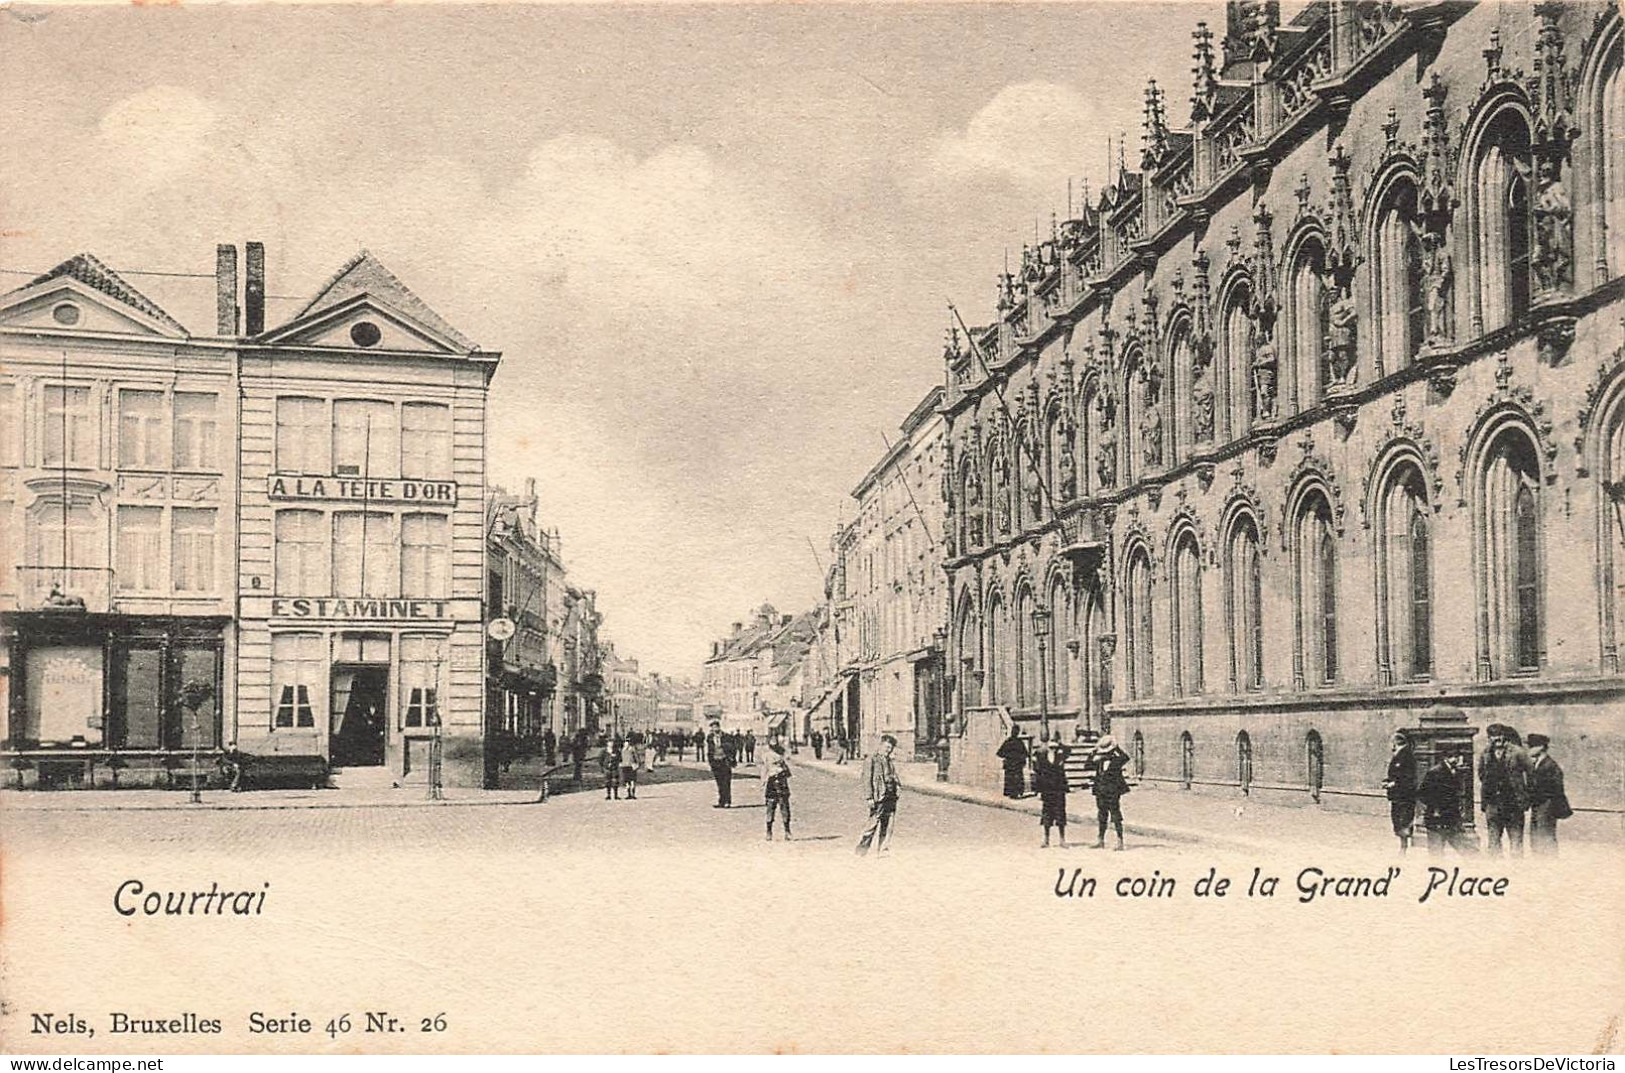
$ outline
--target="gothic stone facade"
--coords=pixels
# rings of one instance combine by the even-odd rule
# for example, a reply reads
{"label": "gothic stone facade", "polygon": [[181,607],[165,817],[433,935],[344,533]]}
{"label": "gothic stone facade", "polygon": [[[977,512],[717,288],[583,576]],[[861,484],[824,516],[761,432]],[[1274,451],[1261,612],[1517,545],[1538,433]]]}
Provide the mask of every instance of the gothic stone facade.
{"label": "gothic stone facade", "polygon": [[[1149,781],[1372,807],[1392,729],[1444,725],[1466,741],[1490,721],[1550,734],[1578,808],[1618,812],[1625,803],[1625,687],[1618,634],[1625,629],[1625,303],[1625,137],[1620,15],[1610,4],[1420,5],[1317,3],[1283,26],[1273,4],[1230,3],[1219,51],[1204,24],[1195,31],[1194,101],[1187,128],[1171,127],[1160,88],[1147,88],[1143,157],[1000,280],[998,322],[949,341],[946,362],[952,666],[961,735],[981,748],[1005,718],[1034,722],[1041,699],[1064,725],[1111,729]],[[1041,605],[1053,614],[1053,636],[1040,647],[1031,611]]]}

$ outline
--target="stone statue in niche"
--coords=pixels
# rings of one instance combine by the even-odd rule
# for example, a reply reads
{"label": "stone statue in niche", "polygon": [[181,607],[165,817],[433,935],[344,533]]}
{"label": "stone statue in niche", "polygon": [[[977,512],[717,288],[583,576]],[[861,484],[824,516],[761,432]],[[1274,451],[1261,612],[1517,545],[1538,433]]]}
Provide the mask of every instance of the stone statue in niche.
{"label": "stone statue in niche", "polygon": [[1253,349],[1253,367],[1255,398],[1255,416],[1257,421],[1272,421],[1275,417],[1276,393],[1276,372],[1277,364],[1273,340],[1266,338]]}
{"label": "stone statue in niche", "polygon": [[1063,433],[1059,447],[1058,466],[1059,497],[1062,504],[1076,499],[1077,489],[1076,464],[1072,444],[1072,436],[1068,433]]}
{"label": "stone statue in niche", "polygon": [[1026,494],[1029,519],[1037,519],[1042,516],[1043,500],[1043,491],[1035,469],[1030,464],[1026,468],[1027,479],[1026,484]]}
{"label": "stone statue in niche", "polygon": [[1453,282],[1453,263],[1445,236],[1425,230],[1420,236],[1423,246],[1423,271],[1424,301],[1427,320],[1427,341],[1430,345],[1450,342],[1452,335],[1450,316],[1451,297]]}
{"label": "stone statue in niche", "polygon": [[1163,428],[1159,390],[1157,378],[1153,375],[1146,383],[1144,397],[1144,413],[1140,429],[1143,463],[1148,467],[1157,467],[1162,464]]}
{"label": "stone statue in niche", "polygon": [[1193,424],[1196,442],[1208,442],[1212,440],[1214,432],[1214,395],[1208,370],[1205,366],[1197,369],[1192,387],[1192,402]]}
{"label": "stone statue in niche", "polygon": [[1102,488],[1115,487],[1117,466],[1117,442],[1115,426],[1115,405],[1109,394],[1102,394],[1100,405],[1100,441],[1097,447],[1096,468],[1099,481]]}
{"label": "stone statue in niche", "polygon": [[1351,382],[1356,360],[1357,348],[1357,314],[1356,305],[1350,288],[1338,288],[1328,310],[1327,321],[1329,333],[1329,368],[1335,385],[1344,386]]}
{"label": "stone statue in niche", "polygon": [[1565,291],[1572,281],[1573,258],[1572,207],[1557,160],[1544,160],[1539,167],[1539,188],[1533,208],[1536,245],[1534,264],[1539,293]]}

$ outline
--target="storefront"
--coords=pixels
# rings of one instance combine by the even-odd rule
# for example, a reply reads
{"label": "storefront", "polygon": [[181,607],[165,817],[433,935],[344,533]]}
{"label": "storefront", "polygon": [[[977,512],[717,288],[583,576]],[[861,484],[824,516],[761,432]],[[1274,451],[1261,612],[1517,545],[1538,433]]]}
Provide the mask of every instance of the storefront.
{"label": "storefront", "polygon": [[[239,746],[245,754],[322,757],[337,774],[372,769],[382,781],[408,783],[429,782],[436,749],[442,749],[446,763],[458,767],[480,752],[482,729],[479,705],[452,688],[453,665],[469,662],[462,650],[472,646],[477,661],[481,608],[478,600],[244,598],[241,602],[244,652],[266,654],[264,682],[245,683],[240,699]],[[466,782],[465,777],[442,772],[447,782]]]}
{"label": "storefront", "polygon": [[15,785],[44,788],[170,785],[189,778],[195,749],[202,779],[214,774],[223,739],[222,707],[227,618],[111,615],[64,609],[4,614],[0,619],[4,630],[9,674],[7,751]]}

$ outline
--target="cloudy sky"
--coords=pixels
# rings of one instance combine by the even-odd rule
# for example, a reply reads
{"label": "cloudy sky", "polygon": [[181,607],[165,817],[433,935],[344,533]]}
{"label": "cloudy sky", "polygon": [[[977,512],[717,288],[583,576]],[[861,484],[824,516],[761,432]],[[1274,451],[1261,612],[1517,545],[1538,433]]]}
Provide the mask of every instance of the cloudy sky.
{"label": "cloudy sky", "polygon": [[[1098,187],[1108,167],[1107,137],[1127,132],[1133,161],[1147,76],[1168,87],[1172,119],[1185,118],[1191,30],[1201,17],[1222,28],[1222,4],[1031,5],[156,7],[0,10],[0,270],[39,270],[87,249],[117,269],[210,273],[215,242],[265,241],[272,296],[306,296],[357,248],[369,248],[465,334],[506,356],[492,387],[492,478],[513,488],[537,478],[545,524],[559,526],[574,580],[597,589],[609,637],[659,671],[694,675],[711,639],[766,598],[788,612],[817,602],[830,533],[900,420],[938,379],[948,299],[974,321],[989,316],[1001,260],[1065,207],[1068,178]],[[134,276],[131,281],[200,333],[213,328],[208,281]],[[272,322],[298,306],[273,299]]]}

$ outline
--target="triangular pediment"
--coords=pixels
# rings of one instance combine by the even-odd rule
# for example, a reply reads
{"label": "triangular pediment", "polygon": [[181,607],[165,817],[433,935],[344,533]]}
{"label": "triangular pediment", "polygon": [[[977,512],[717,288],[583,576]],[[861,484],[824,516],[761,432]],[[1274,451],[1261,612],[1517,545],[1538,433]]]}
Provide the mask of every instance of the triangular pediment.
{"label": "triangular pediment", "polygon": [[28,284],[0,297],[0,328],[184,338],[187,334],[184,328],[164,311],[90,254],[81,254],[51,269]]}
{"label": "triangular pediment", "polygon": [[453,355],[466,354],[469,348],[458,346],[456,341],[442,336],[404,313],[362,294],[339,304],[302,317],[260,336],[256,342],[273,345]]}
{"label": "triangular pediment", "polygon": [[442,318],[371,254],[364,250],[344,265],[290,322],[263,334],[257,341],[270,344],[455,354],[476,352],[477,346]]}

